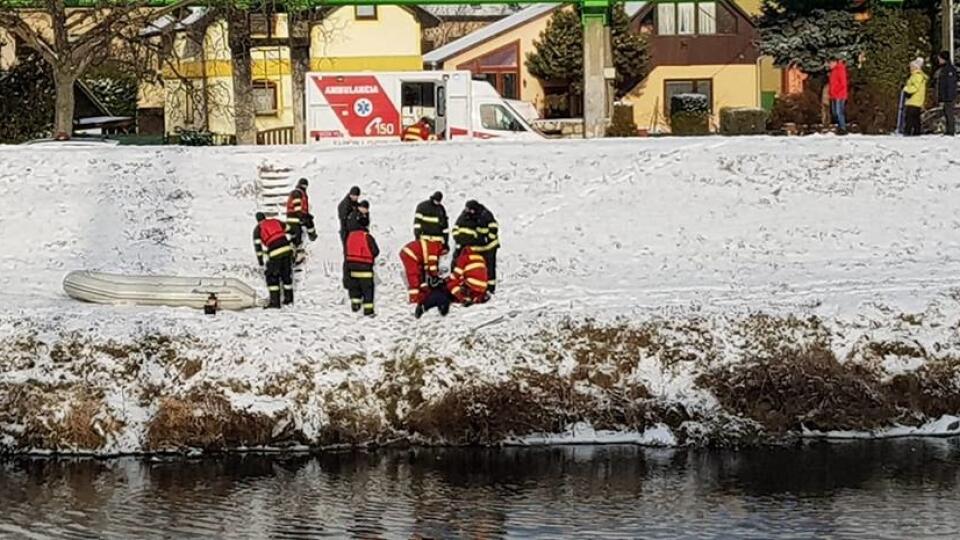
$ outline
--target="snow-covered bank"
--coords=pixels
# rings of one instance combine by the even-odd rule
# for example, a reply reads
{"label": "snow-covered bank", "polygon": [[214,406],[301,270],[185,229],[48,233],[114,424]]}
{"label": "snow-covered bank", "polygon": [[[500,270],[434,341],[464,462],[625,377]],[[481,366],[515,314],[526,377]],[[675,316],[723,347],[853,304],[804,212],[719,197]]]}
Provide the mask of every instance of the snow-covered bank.
{"label": "snow-covered bank", "polygon": [[[0,288],[0,445],[12,450],[49,449],[130,452],[176,448],[413,441],[490,442],[562,431],[581,422],[600,432],[642,433],[663,423],[677,442],[736,442],[807,431],[866,430],[924,423],[960,413],[960,181],[960,144],[942,139],[849,138],[722,138],[520,144],[460,144],[339,149],[277,148],[37,150],[0,147]],[[117,272],[236,276],[264,290],[250,246],[256,168],[262,164],[287,166],[308,179],[321,238],[310,246],[309,269],[297,279],[297,306],[292,310],[222,313],[211,319],[191,310],[93,306],[65,298],[59,285],[65,272],[79,268]],[[468,198],[477,198],[495,211],[503,231],[498,294],[493,303],[413,320],[395,255],[410,235],[414,205],[436,189],[444,191],[448,211],[454,218]],[[351,315],[342,288],[334,206],[354,182],[365,188],[383,255],[375,321]]]}

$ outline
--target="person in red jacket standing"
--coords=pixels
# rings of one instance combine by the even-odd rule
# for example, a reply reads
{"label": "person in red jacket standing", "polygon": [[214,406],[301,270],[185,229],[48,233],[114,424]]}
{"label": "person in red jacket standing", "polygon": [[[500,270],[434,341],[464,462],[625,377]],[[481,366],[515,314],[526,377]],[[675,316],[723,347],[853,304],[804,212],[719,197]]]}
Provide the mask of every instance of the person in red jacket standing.
{"label": "person in red jacket standing", "polygon": [[[348,234],[345,243],[344,283],[348,291],[351,302],[351,307],[354,312],[360,311],[362,306],[364,316],[374,317],[374,262],[379,253],[379,248],[373,236],[369,234],[366,222],[358,222]],[[369,207],[367,201],[360,201],[357,207],[365,209]]]}
{"label": "person in red jacket standing", "polygon": [[838,127],[838,134],[846,134],[846,128],[845,107],[848,96],[848,86],[847,67],[844,60],[837,58],[829,62],[830,69],[828,82],[829,88],[829,97],[831,106],[831,110],[836,119]]}
{"label": "person in red jacket standing", "polygon": [[278,219],[268,218],[261,212],[257,212],[255,216],[257,223],[253,231],[253,239],[256,256],[261,267],[266,266],[265,275],[269,293],[269,308],[281,308],[281,281],[283,294],[283,304],[293,304],[293,293],[292,266],[293,248],[290,244],[288,235],[289,229],[288,225]]}

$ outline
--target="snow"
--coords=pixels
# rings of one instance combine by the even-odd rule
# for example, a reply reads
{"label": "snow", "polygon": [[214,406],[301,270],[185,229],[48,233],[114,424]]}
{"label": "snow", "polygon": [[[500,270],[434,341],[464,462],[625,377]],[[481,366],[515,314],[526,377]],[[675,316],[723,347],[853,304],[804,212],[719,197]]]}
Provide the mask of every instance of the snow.
{"label": "snow", "polygon": [[870,432],[858,431],[832,431],[804,430],[801,435],[806,438],[842,440],[847,439],[877,439],[911,437],[937,437],[960,436],[960,417],[949,415],[945,415],[937,419],[918,426],[905,426],[899,425]]}
{"label": "snow", "polygon": [[569,426],[564,432],[555,434],[542,434],[526,436],[505,441],[505,445],[524,446],[548,445],[587,444],[635,444],[645,446],[658,446],[671,447],[677,445],[677,441],[669,427],[663,424],[658,424],[641,432],[632,431],[622,432],[607,430],[596,430],[588,423],[579,422]]}
{"label": "snow", "polygon": [[[141,403],[137,396],[150,386],[166,397],[209,385],[223,386],[235,408],[286,417],[309,437],[319,434],[333,402],[385,415],[376,391],[391,376],[386,362],[410,357],[439,359],[425,371],[419,392],[429,401],[464,383],[503,382],[520,366],[542,372],[571,370],[571,358],[549,359],[530,351],[530,341],[567,320],[694,321],[713,332],[717,362],[736,363],[754,346],[734,330],[738,319],[757,312],[824,319],[837,357],[845,358],[866,340],[904,340],[943,354],[957,353],[960,315],[960,181],[960,143],[943,139],[848,138],[684,138],[589,142],[457,143],[363,147],[266,147],[202,148],[162,147],[62,148],[0,147],[0,291],[0,344],[31,336],[41,343],[36,361],[0,360],[0,383],[82,383],[105,389],[108,408],[124,425],[101,452],[137,452],[157,402]],[[223,312],[212,318],[190,309],[100,306],[74,302],[62,293],[61,278],[71,270],[237,277],[266,292],[251,245],[257,167],[265,164],[292,169],[292,178],[307,177],[320,238],[309,247],[307,269],[296,277],[296,307],[279,311]],[[442,321],[433,311],[418,322],[407,303],[397,251],[411,237],[413,207],[436,189],[443,190],[448,213],[455,219],[467,199],[476,198],[494,211],[502,228],[498,292],[491,304],[455,309]],[[364,320],[351,313],[340,281],[341,255],[334,207],[354,183],[371,202],[372,231],[381,245],[376,320]],[[63,363],[48,353],[56,341],[78,336],[99,343],[131,344],[155,336],[177,336],[177,353],[202,363],[192,377],[160,355],[144,354],[134,375],[111,355],[92,350]],[[698,371],[687,362],[669,366],[654,356],[639,358],[630,376],[657,395],[707,411],[717,406],[715,398],[694,383]],[[616,435],[583,429],[539,440],[632,440],[668,443],[674,436],[659,431]],[[886,359],[884,369],[910,371],[920,364]],[[295,378],[299,384],[268,394],[269,383]],[[694,348],[680,331],[673,337],[683,350]]]}

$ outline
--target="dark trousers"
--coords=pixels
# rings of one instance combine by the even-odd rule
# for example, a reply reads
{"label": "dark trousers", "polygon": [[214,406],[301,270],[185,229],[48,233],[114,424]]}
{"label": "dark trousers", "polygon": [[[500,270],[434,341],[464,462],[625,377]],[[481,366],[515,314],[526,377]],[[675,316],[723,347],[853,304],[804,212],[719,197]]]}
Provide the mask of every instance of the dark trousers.
{"label": "dark trousers", "polygon": [[904,135],[909,136],[921,135],[921,115],[922,111],[921,107],[911,106],[906,106],[904,112]]}
{"label": "dark trousers", "polygon": [[941,104],[945,121],[945,135],[949,135],[951,136],[955,135],[955,116],[954,114],[955,100],[950,100],[952,101],[942,102]]}
{"label": "dark trousers", "polygon": [[303,228],[300,222],[288,222],[287,224],[289,229],[288,232],[292,245],[299,250],[303,242]]}
{"label": "dark trousers", "polygon": [[452,298],[449,292],[444,285],[441,284],[440,287],[432,288],[422,304],[424,311],[428,311],[433,308],[437,308],[441,315],[445,316],[449,311]]}
{"label": "dark trousers", "polygon": [[374,279],[372,266],[347,263],[345,266],[344,285],[346,286],[351,303],[351,309],[356,312],[362,309],[364,315],[371,316],[374,314]]}
{"label": "dark trousers", "polygon": [[270,258],[266,263],[265,274],[268,290],[270,294],[270,307],[280,307],[281,285],[282,282],[283,298],[284,303],[289,304],[293,302],[292,253],[287,253],[274,258]]}
{"label": "dark trousers", "polygon": [[496,262],[498,249],[492,249],[492,250],[484,252],[482,254],[484,258],[487,269],[488,283],[488,292],[494,293],[497,285]]}

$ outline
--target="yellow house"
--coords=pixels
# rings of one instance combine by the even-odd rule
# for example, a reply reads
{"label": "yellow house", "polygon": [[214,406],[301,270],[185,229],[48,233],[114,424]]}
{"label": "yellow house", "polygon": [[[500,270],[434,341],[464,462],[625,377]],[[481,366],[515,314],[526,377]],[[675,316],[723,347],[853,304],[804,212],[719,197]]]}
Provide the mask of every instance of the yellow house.
{"label": "yellow house", "polygon": [[545,93],[542,83],[527,70],[525,63],[527,53],[534,50],[534,43],[546,27],[551,15],[558,7],[552,4],[537,4],[526,8],[425,54],[423,59],[425,68],[436,70],[470,70],[476,79],[486,79],[505,98],[522,100],[533,104],[540,110],[544,109]]}
{"label": "yellow house", "polygon": [[[662,0],[658,2],[626,2],[624,8],[631,21],[631,30],[647,36],[652,69],[622,100],[634,106],[635,121],[639,129],[651,132],[669,132],[669,97],[675,94],[697,92],[707,94],[711,103],[713,127],[718,126],[719,110],[724,107],[753,107],[770,106],[780,89],[780,75],[769,59],[760,57],[755,44],[758,37],[753,17],[759,15],[762,0]],[[524,60],[544,30],[552,14],[561,7],[540,4],[531,6],[423,55],[426,69],[467,69],[476,77],[488,80],[502,96],[530,102],[545,116],[555,116],[555,96],[565,100],[566,87],[551,87],[529,74]]]}
{"label": "yellow house", "polygon": [[[218,134],[234,135],[233,73],[226,21],[208,19],[204,8],[192,8],[189,16],[180,21],[161,21],[157,26],[176,23],[179,27],[169,56],[162,61],[163,87],[162,92],[147,88],[141,89],[141,108],[156,108],[161,94],[165,132],[171,135],[181,128],[205,129]],[[422,69],[421,36],[423,27],[437,24],[437,19],[422,9],[394,6],[353,6],[327,9],[312,26],[310,34],[310,71],[405,71]],[[251,31],[254,45],[251,50],[256,129],[260,132],[278,129],[292,128],[294,115],[304,113],[294,110],[289,47],[276,44],[289,36],[286,14],[276,14],[271,17],[251,18]]]}
{"label": "yellow house", "polygon": [[[652,68],[647,77],[625,95],[622,101],[633,105],[635,122],[640,130],[654,133],[669,132],[670,102],[672,96],[685,93],[706,94],[711,108],[711,127],[715,129],[719,126],[719,111],[726,107],[761,107],[772,102],[772,96],[763,92],[778,91],[779,77],[770,74],[771,66],[769,60],[761,59],[756,44],[758,38],[754,17],[733,0],[682,1],[648,3],[631,18],[632,29],[647,37]],[[751,9],[759,9],[759,3],[749,0]]]}

